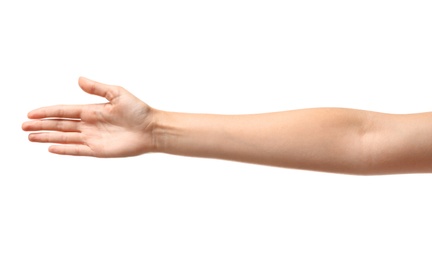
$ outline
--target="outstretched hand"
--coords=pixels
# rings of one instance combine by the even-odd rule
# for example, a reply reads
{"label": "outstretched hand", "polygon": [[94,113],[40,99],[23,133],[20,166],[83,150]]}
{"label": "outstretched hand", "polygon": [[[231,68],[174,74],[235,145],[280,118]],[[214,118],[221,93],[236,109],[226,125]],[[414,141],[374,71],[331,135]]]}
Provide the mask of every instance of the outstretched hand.
{"label": "outstretched hand", "polygon": [[28,113],[28,118],[33,120],[26,122],[22,125],[23,130],[35,132],[29,134],[29,140],[35,142],[56,144],[49,147],[49,151],[56,154],[103,157],[118,157],[133,156],[152,151],[153,147],[152,133],[154,109],[134,96],[122,87],[108,85],[100,83],[81,77],[78,84],[85,92],[106,98],[109,102],[102,104],[78,105],[61,105],[39,108]]}

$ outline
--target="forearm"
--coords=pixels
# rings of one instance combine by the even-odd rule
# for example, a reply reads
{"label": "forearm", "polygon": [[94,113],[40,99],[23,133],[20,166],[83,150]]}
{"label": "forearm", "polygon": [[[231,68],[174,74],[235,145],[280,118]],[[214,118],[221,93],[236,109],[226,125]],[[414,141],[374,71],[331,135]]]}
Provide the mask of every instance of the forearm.
{"label": "forearm", "polygon": [[215,115],[176,113],[157,111],[156,122],[153,132],[156,151],[173,154],[189,156],[215,158],[283,167],[321,171],[351,173],[362,173],[367,170],[368,164],[363,142],[364,133],[368,123],[369,112],[359,110],[332,108],[318,108],[252,115]]}

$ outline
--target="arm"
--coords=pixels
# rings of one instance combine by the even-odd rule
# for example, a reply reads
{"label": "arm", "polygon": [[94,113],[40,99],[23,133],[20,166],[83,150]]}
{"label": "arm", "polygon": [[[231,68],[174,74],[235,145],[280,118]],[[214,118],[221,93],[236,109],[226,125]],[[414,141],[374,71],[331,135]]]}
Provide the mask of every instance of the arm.
{"label": "arm", "polygon": [[104,97],[109,101],[105,104],[85,105],[65,105],[40,108],[29,113],[29,118],[34,120],[22,124],[25,131],[39,131],[29,135],[30,141],[56,143],[48,149],[51,153],[103,157],[119,157],[132,156],[150,152],[161,152],[179,155],[214,158],[284,167],[320,171],[359,174],[406,173],[413,172],[432,172],[432,138],[428,137],[432,129],[432,115],[428,113],[405,115],[393,115],[361,110],[337,108],[318,108],[252,115],[214,115],[167,112],[152,108],[121,87],[106,85],[80,77],[79,84],[84,91]]}
{"label": "arm", "polygon": [[292,168],[336,172],[355,172],[364,168],[365,160],[364,146],[362,142],[367,119],[369,112],[347,109],[325,108],[309,109],[251,115],[213,115],[158,112],[159,121],[155,122],[156,150],[161,152],[198,157],[207,157]]}
{"label": "arm", "polygon": [[158,121],[154,130],[157,151],[180,155],[215,158],[291,168],[330,172],[357,174],[378,174],[432,172],[432,113],[397,115],[360,110],[337,108],[314,108],[256,115],[207,115],[158,112]]}

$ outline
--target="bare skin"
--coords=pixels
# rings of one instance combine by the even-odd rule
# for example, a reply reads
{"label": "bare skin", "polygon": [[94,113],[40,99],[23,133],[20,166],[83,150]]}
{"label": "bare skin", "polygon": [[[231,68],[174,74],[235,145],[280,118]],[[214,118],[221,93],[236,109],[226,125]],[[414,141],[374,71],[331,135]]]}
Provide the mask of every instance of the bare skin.
{"label": "bare skin", "polygon": [[[104,104],[78,105],[62,105],[39,108],[28,113],[28,118],[34,121],[25,122],[21,127],[26,131],[43,131],[29,134],[29,140],[33,142],[52,143],[61,144],[50,146],[49,151],[58,154],[103,157],[122,157],[139,155],[153,150],[151,129],[152,119],[152,109],[146,104],[121,87],[104,85],[84,78],[79,78],[79,85],[85,92],[106,98],[108,102]],[[49,130],[54,132],[44,132]]]}
{"label": "bare skin", "polygon": [[56,154],[101,157],[121,157],[134,156],[152,152],[160,152],[179,155],[214,158],[290,168],[339,173],[369,175],[375,174],[420,173],[432,172],[432,113],[425,113],[398,115],[343,108],[314,108],[253,115],[229,115],[195,114],[170,112],[154,109],[121,87],[103,84],[84,78],[79,78],[79,85],[85,92],[106,98],[108,102],[104,104],[78,105],[62,105],[39,108],[28,113],[29,121],[22,124],[23,130],[30,131],[29,140],[33,142],[55,143],[49,147],[49,151]]}

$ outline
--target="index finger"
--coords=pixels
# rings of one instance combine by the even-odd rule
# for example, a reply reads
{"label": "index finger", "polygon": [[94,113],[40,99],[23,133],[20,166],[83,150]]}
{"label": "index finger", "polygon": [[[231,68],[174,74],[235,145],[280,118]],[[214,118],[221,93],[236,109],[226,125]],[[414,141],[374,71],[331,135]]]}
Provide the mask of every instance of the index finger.
{"label": "index finger", "polygon": [[69,118],[73,119],[75,118],[77,119],[81,117],[82,109],[83,111],[83,106],[81,105],[56,105],[54,106],[44,107],[33,110],[28,113],[28,118],[31,119],[52,118]]}

